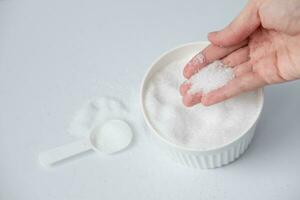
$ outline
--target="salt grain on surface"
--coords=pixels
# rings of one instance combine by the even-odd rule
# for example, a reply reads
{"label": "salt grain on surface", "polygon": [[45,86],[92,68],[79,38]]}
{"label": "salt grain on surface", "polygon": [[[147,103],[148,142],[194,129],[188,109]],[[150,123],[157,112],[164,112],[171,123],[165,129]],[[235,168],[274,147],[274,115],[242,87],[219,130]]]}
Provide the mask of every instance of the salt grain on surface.
{"label": "salt grain on surface", "polygon": [[88,136],[95,127],[105,124],[108,120],[119,119],[128,120],[130,117],[127,107],[123,103],[116,99],[109,97],[99,97],[94,99],[93,99],[88,102],[76,113],[71,121],[68,131],[71,135],[78,136]]}

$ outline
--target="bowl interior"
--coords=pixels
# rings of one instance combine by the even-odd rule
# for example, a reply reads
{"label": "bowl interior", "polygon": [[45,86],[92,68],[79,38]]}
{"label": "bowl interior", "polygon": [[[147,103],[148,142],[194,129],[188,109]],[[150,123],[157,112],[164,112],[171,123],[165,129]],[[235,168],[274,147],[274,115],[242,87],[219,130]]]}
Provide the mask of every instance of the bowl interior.
{"label": "bowl interior", "polygon": [[[165,53],[160,57],[151,65],[146,74],[143,80],[141,90],[141,95],[140,97],[142,110],[145,120],[147,124],[150,128],[153,133],[161,140],[165,143],[174,147],[178,148],[182,150],[193,151],[203,151],[198,149],[194,149],[178,145],[171,142],[162,135],[155,128],[151,122],[144,103],[148,83],[151,79],[154,74],[159,70],[175,60],[181,59],[190,55],[194,55],[206,47],[210,42],[195,42],[197,43],[192,43],[180,46]],[[247,130],[237,138],[230,143],[234,142],[244,135],[255,123],[259,117],[263,106],[263,93],[262,89],[257,90],[258,96],[258,104],[257,108],[258,110],[257,115],[251,124],[244,130]],[[217,148],[219,149],[230,144],[223,144],[225,145]],[[210,151],[215,149],[210,149],[208,150],[202,150],[205,151]],[[187,62],[188,60],[191,58],[187,58]]]}

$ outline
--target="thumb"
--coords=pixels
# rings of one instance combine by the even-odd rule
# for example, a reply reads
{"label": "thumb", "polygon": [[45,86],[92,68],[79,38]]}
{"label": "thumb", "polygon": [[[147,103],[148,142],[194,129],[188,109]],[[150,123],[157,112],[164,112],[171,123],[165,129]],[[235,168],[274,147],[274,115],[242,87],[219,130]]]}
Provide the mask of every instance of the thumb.
{"label": "thumb", "polygon": [[208,38],[213,44],[220,46],[225,46],[223,47],[235,45],[246,39],[249,35],[259,27],[260,23],[259,13],[258,12],[259,4],[257,0],[250,0],[246,6],[238,16],[226,27],[223,30],[209,33]]}

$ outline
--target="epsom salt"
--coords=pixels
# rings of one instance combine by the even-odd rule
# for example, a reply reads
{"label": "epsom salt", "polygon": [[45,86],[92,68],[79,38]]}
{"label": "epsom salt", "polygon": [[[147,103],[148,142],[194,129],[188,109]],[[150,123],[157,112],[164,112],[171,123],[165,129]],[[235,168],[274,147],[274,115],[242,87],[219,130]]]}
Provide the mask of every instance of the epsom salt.
{"label": "epsom salt", "polygon": [[228,67],[227,67],[219,61],[214,61],[214,62],[210,64],[191,77],[191,78],[186,82],[191,84],[191,87],[188,92],[192,94],[200,92],[207,93],[211,91],[219,88],[223,86],[228,82],[234,78],[234,74],[232,68]]}
{"label": "epsom salt", "polygon": [[[184,59],[170,63],[155,73],[152,77],[148,84],[145,96],[145,105],[146,113],[149,117],[151,123],[158,133],[171,142],[184,147],[200,150],[214,149],[231,142],[240,136],[253,122],[256,118],[258,111],[257,107],[258,103],[258,99],[257,92],[251,92],[243,94],[218,104],[207,107],[199,104],[190,108],[185,107],[182,102],[182,98],[179,93],[178,89],[184,80],[182,76],[182,67],[190,58],[191,56]],[[199,74],[193,76],[190,82],[195,85],[192,88],[192,92],[197,92],[201,91],[206,92],[213,90],[222,86],[234,77],[231,69],[225,68],[218,61],[205,68],[200,70]]]}

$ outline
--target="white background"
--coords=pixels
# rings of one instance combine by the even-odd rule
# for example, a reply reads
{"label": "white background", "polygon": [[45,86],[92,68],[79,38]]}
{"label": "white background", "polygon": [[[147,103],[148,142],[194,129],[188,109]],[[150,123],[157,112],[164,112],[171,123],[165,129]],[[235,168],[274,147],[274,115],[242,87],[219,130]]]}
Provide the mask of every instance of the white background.
{"label": "white background", "polygon": [[136,129],[134,142],[128,150],[114,156],[107,156],[90,153],[80,158],[63,164],[49,170],[43,168],[39,165],[37,157],[38,152],[75,140],[65,132],[73,113],[88,99],[105,94],[121,96],[128,93],[128,88],[137,96],[140,82],[147,68],[162,52],[181,44],[194,41],[206,40],[206,33],[225,26],[245,5],[245,1],[230,0],[152,1],[130,0],[126,1],[38,0],[0,0],[0,183],[0,200],[17,200],[22,199],[35,200],[70,199],[74,200],[115,199],[154,199],[190,200],[227,199],[233,200],[274,199],[299,199],[300,170],[300,81],[266,88],[265,107],[252,145],[242,158],[228,166],[213,170],[196,170],[177,165],[162,155],[148,139],[146,130]]}

